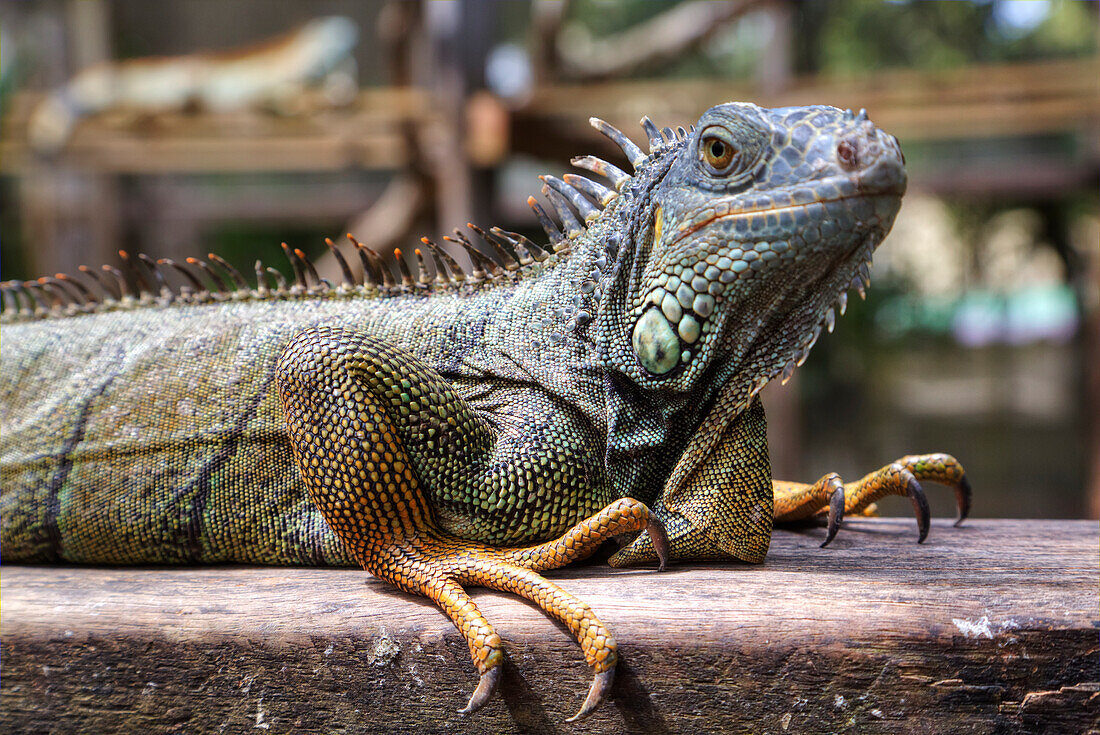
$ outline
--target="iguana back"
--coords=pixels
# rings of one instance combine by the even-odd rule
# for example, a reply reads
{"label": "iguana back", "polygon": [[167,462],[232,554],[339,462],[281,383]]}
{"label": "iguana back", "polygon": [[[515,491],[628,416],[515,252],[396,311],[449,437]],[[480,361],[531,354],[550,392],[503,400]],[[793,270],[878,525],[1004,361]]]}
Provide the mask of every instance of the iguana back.
{"label": "iguana back", "polygon": [[348,565],[353,563],[306,494],[293,461],[274,384],[275,363],[291,336],[319,324],[368,332],[413,349],[416,355],[455,380],[493,377],[495,361],[484,359],[469,325],[476,324],[481,335],[506,328],[492,315],[504,313],[498,304],[529,288],[505,280],[474,288],[444,290],[431,296],[383,295],[368,285],[341,295],[258,298],[244,291],[235,299],[207,304],[171,303],[9,324],[3,327],[3,369],[0,380],[0,508],[3,560],[128,563],[233,562]]}

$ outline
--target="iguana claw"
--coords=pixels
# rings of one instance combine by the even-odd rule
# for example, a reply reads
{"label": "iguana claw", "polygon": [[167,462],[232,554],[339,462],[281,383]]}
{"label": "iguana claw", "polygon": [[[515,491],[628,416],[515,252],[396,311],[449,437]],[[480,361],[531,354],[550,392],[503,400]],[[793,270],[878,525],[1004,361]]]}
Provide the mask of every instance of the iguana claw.
{"label": "iguana claw", "polygon": [[500,678],[501,666],[494,666],[481,674],[479,682],[468,703],[463,709],[457,711],[461,714],[470,714],[482,708],[489,700],[497,688]]}
{"label": "iguana claw", "polygon": [[968,517],[971,508],[972,490],[968,478],[963,474],[959,479],[954,489],[958,508],[958,516],[953,525],[957,527]]}
{"label": "iguana claw", "polygon": [[820,544],[820,548],[827,546],[834,538],[842,523],[844,515],[844,487],[838,475],[831,479],[832,490],[829,499],[827,522],[827,534],[825,540]]}
{"label": "iguana claw", "polygon": [[664,571],[666,567],[669,557],[669,542],[666,530],[659,520],[655,516],[650,515],[646,528],[659,561],[658,571]]}
{"label": "iguana claw", "polygon": [[930,510],[928,502],[924,492],[916,478],[910,475],[907,481],[907,495],[911,499],[917,519],[918,527],[918,543],[923,543],[926,539],[930,523]]}
{"label": "iguana claw", "polygon": [[604,671],[597,673],[594,678],[588,694],[579,711],[573,716],[567,719],[566,722],[576,722],[589,716],[603,700],[611,688],[614,678],[614,666]]}

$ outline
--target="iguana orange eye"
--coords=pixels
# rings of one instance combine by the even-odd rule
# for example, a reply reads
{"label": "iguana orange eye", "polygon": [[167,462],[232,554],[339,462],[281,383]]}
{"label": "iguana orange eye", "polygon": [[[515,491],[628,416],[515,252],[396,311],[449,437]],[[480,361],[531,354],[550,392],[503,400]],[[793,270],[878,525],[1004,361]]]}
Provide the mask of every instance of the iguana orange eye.
{"label": "iguana orange eye", "polygon": [[704,160],[714,173],[721,174],[726,172],[736,157],[738,152],[730,143],[714,136],[710,136],[703,139],[702,144],[702,151]]}

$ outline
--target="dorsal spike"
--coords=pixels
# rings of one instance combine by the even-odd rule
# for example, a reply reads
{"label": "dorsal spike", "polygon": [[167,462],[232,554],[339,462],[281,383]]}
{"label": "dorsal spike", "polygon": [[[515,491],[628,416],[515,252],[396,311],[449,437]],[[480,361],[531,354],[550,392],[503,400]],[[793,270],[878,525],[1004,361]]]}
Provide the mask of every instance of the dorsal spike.
{"label": "dorsal spike", "polygon": [[584,233],[584,227],[570,208],[567,199],[548,185],[544,184],[540,191],[554,209],[562,223],[564,232],[570,239],[578,237]]}
{"label": "dorsal spike", "polygon": [[277,285],[277,291],[280,293],[284,293],[288,292],[288,283],[281,271],[273,267],[266,267],[267,272],[275,281]]}
{"label": "dorsal spike", "polygon": [[[349,231],[345,236],[356,248],[364,273],[364,278],[377,285],[387,284],[386,274],[390,272],[380,261],[379,257],[365,245],[356,239]],[[392,274],[388,280],[392,281]]]}
{"label": "dorsal spike", "polygon": [[22,316],[27,317],[32,316],[34,312],[33,303],[25,292],[21,281],[15,280],[0,282],[0,286],[5,296],[5,309],[7,309],[8,299],[16,312]]}
{"label": "dorsal spike", "polygon": [[329,283],[320,277],[314,265],[311,260],[301,249],[295,248],[294,253],[302,263],[308,275],[312,277],[317,286],[329,286]]}
{"label": "dorsal spike", "polygon": [[39,314],[48,313],[52,311],[52,304],[48,294],[44,292],[40,284],[35,281],[23,281],[22,284],[25,293],[28,294],[34,305],[34,313]]}
{"label": "dorsal spike", "polygon": [[444,236],[444,240],[457,244],[465,250],[470,258],[472,266],[471,276],[476,279],[482,279],[495,275],[496,264],[481,253],[477,249],[461,231],[455,229],[454,236]]}
{"label": "dorsal spike", "polygon": [[566,240],[562,233],[553,221],[546,213],[541,205],[534,196],[529,196],[527,202],[534,213],[539,223],[543,228],[550,240],[552,249],[556,251],[562,249],[565,245]]}
{"label": "dorsal spike", "polygon": [[688,131],[682,126],[678,126],[676,131],[677,139],[681,140],[685,139],[688,135]]}
{"label": "dorsal spike", "polygon": [[618,196],[617,192],[587,178],[576,174],[567,173],[562,177],[567,184],[580,191],[598,203],[601,208],[605,207]]}
{"label": "dorsal spike", "polygon": [[621,192],[625,185],[631,180],[631,176],[612,164],[594,156],[574,157],[571,161],[572,165],[583,170],[591,171],[610,180],[616,191]]}
{"label": "dorsal spike", "polygon": [[395,248],[393,252],[399,271],[401,275],[403,284],[410,287],[414,285],[415,281],[409,269],[408,265],[400,248]]}
{"label": "dorsal spike", "polygon": [[294,274],[295,284],[292,288],[306,289],[308,286],[303,266],[295,254],[286,242],[282,242],[281,247],[284,253],[291,265]]}
{"label": "dorsal spike", "polygon": [[100,300],[96,294],[81,281],[67,274],[62,273],[58,273],[54,275],[58,280],[62,281],[74,288],[79,292],[86,303],[98,303]]}
{"label": "dorsal spike", "polygon": [[22,311],[20,302],[10,281],[0,282],[0,298],[2,298],[2,314],[18,314]]}
{"label": "dorsal spike", "polygon": [[167,266],[173,268],[183,276],[193,288],[196,293],[205,293],[209,290],[193,272],[183,264],[177,262],[168,258],[158,259],[158,263],[163,266]]}
{"label": "dorsal spike", "polygon": [[58,291],[62,292],[71,303],[68,309],[73,313],[78,312],[89,313],[93,311],[98,302],[88,296],[91,295],[80,282],[67,276],[63,278],[57,276],[49,276],[39,279]]}
{"label": "dorsal spike", "polygon": [[536,243],[519,233],[504,230],[495,226],[493,230],[498,236],[503,237],[511,241],[513,247],[518,253],[521,249],[530,255],[533,260],[541,262],[546,259],[551,251],[545,246]]}
{"label": "dorsal spike", "polygon": [[88,298],[90,294],[86,289],[81,290],[84,285],[66,276],[62,279],[56,275],[52,277],[46,277],[48,281],[56,287],[64,291],[74,304],[82,310],[86,310],[96,303],[93,299]]}
{"label": "dorsal spike", "polygon": [[54,307],[67,307],[73,305],[82,305],[82,301],[66,288],[55,278],[44,276],[37,279],[37,282],[44,292],[53,295],[55,302]]}
{"label": "dorsal spike", "polygon": [[214,253],[208,253],[208,259],[222,268],[230,277],[239,290],[246,291],[250,290],[248,282],[239,271],[226,260]]}
{"label": "dorsal spike", "polygon": [[433,281],[433,279],[429,277],[429,272],[426,265],[422,250],[419,248],[414,248],[414,254],[416,257],[417,265],[419,273],[418,283],[422,285],[430,285]]}
{"label": "dorsal spike", "polygon": [[117,300],[121,299],[122,293],[114,287],[117,285],[100,272],[85,265],[79,265],[78,270],[93,281],[104,293],[107,299],[113,300]]}
{"label": "dorsal spike", "polygon": [[648,138],[650,153],[655,153],[666,144],[660,130],[652,121],[648,116],[642,116],[640,123]]}
{"label": "dorsal spike", "polygon": [[144,271],[126,250],[119,250],[118,253],[126,269],[134,278],[133,283],[137,288],[139,292],[134,296],[139,299],[143,294],[154,295],[154,290],[152,286],[145,276]]}
{"label": "dorsal spike", "polygon": [[443,236],[444,241],[455,243],[465,250],[471,261],[471,267],[470,276],[476,280],[484,279],[486,276],[485,270],[482,268],[478,253],[460,240],[447,234]]}
{"label": "dorsal spike", "polygon": [[138,253],[137,258],[144,264],[155,280],[161,297],[169,303],[173,300],[175,295],[174,291],[170,288],[164,275],[160,270],[156,262],[151,258],[143,253]]}
{"label": "dorsal spike", "polygon": [[[436,250],[425,245],[433,262],[435,274],[434,282],[437,284],[443,284],[451,282],[449,275],[443,263]],[[423,259],[422,249],[418,248],[416,250],[419,258]]]}
{"label": "dorsal spike", "polygon": [[[509,233],[498,227],[493,227],[490,231],[495,238],[508,243],[508,245],[515,254],[517,260],[520,266],[525,266],[535,261],[532,255],[532,251],[518,238],[511,236],[515,233]],[[531,241],[524,239],[528,244]]]}
{"label": "dorsal spike", "polygon": [[514,271],[520,266],[519,260],[515,254],[502,242],[485,231],[480,227],[472,223],[467,223],[467,227],[476,233],[493,251],[502,264],[504,269]]}
{"label": "dorsal spike", "polygon": [[331,238],[326,237],[324,240],[330,251],[340,267],[344,280],[345,285],[353,287],[361,284],[355,277],[346,260]]}
{"label": "dorsal spike", "polygon": [[168,283],[167,279],[161,271],[161,269],[152,258],[144,253],[138,253],[138,258],[153,276],[156,285],[157,291],[163,304],[172,304],[176,297],[176,293]]}
{"label": "dorsal spike", "polygon": [[215,292],[220,295],[229,293],[231,290],[228,283],[223,279],[221,275],[206,262],[200,259],[192,257],[185,258],[187,263],[198,268],[215,283]]}
{"label": "dorsal spike", "polygon": [[472,259],[476,259],[481,263],[482,267],[490,277],[495,277],[501,274],[503,270],[499,264],[476,248],[472,242],[461,230],[455,229],[453,232],[458,241],[466,248]]}
{"label": "dorsal spike", "polygon": [[429,248],[437,262],[437,267],[441,258],[446,264],[446,268],[448,272],[448,277],[455,282],[460,282],[465,280],[465,273],[457,261],[443,248],[427,237],[422,237],[421,242]]}
{"label": "dorsal spike", "polygon": [[546,175],[539,177],[542,181],[563,196],[581,216],[586,225],[597,218],[601,210],[579,192],[563,180],[553,176]]}
{"label": "dorsal spike", "polygon": [[119,285],[120,299],[129,296],[135,299],[139,299],[140,295],[135,286],[130,283],[119,269],[109,265],[101,265],[101,272],[108,274],[114,278]]}
{"label": "dorsal spike", "polygon": [[671,127],[665,127],[661,129],[661,134],[663,138],[666,143],[671,143],[677,140],[677,136]]}
{"label": "dorsal spike", "polygon": [[370,247],[365,244],[360,243],[361,252],[365,254],[380,275],[382,285],[392,287],[397,285],[397,280],[394,275],[392,270],[380,254],[373,251]]}
{"label": "dorsal spike", "polygon": [[254,270],[256,278],[257,290],[261,295],[266,295],[270,292],[270,288],[266,270],[261,260],[257,259],[254,264]]}
{"label": "dorsal spike", "polygon": [[592,126],[621,148],[635,171],[645,162],[647,156],[643,151],[618,129],[606,122],[593,116],[589,121]]}
{"label": "dorsal spike", "polygon": [[8,281],[7,283],[19,306],[19,313],[28,317],[32,316],[37,312],[36,301],[30,294],[22,281]]}

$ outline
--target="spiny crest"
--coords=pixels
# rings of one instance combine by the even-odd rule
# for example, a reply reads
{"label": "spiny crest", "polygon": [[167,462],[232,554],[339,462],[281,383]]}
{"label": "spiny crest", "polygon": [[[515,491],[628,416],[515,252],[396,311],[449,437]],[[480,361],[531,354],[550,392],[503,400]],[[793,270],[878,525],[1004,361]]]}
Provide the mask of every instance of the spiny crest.
{"label": "spiny crest", "polygon": [[[184,262],[119,251],[123,270],[105,264],[99,271],[83,265],[78,268],[81,278],[61,273],[31,281],[0,281],[4,321],[56,317],[144,305],[165,305],[173,302],[198,303],[350,293],[360,288],[382,294],[407,293],[482,281],[513,280],[524,267],[569,251],[572,241],[586,230],[632,179],[631,174],[600,158],[589,155],[571,159],[574,166],[609,180],[611,188],[581,175],[541,176],[543,195],[557,217],[553,219],[533,196],[527,201],[551,242],[540,246],[523,235],[496,227],[485,230],[469,222],[467,226],[485,246],[479,248],[461,229],[442,239],[466,252],[472,265],[467,272],[448,250],[427,238],[421,238],[422,248],[414,249],[415,265],[411,266],[400,249],[394,250],[398,278],[382,257],[348,233],[347,238],[359,258],[362,274],[351,267],[343,251],[330,239],[324,240],[340,271],[341,279],[336,285],[321,277],[314,263],[302,250],[281,244],[294,276],[289,282],[278,269],[255,262],[256,287],[252,287],[238,269],[212,252],[204,259],[189,257]],[[635,172],[653,156],[689,134],[684,128],[659,130],[647,116],[640,121],[649,141],[648,155],[617,128],[597,118],[590,118],[591,125],[620,147]]]}

